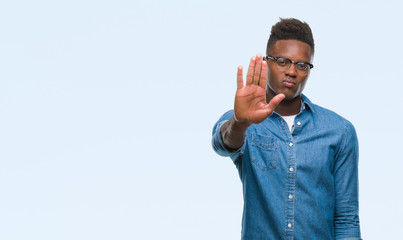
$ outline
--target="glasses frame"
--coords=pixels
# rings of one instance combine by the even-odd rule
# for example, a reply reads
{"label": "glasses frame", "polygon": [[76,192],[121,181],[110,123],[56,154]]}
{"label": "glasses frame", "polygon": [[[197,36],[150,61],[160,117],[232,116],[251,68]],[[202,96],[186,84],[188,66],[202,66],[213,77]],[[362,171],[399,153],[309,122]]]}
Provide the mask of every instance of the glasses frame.
{"label": "glasses frame", "polygon": [[291,64],[295,64],[296,65],[300,63],[307,64],[310,68],[306,71],[299,69],[298,70],[305,72],[310,72],[308,71],[314,67],[314,65],[308,62],[300,62],[302,61],[296,62],[284,57],[275,57],[268,55],[263,58],[265,59],[269,59],[274,60],[278,65],[277,60],[281,58],[282,58],[290,62],[290,64],[289,64],[287,69],[289,69],[291,66]]}

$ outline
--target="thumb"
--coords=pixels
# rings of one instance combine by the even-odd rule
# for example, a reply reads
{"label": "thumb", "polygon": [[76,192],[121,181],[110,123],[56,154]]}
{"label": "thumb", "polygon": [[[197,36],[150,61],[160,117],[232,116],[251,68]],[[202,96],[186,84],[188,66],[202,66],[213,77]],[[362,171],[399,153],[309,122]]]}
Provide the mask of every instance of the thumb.
{"label": "thumb", "polygon": [[271,115],[274,111],[274,110],[279,103],[285,98],[285,95],[283,94],[278,94],[272,98],[268,104],[269,105],[266,105],[267,112]]}

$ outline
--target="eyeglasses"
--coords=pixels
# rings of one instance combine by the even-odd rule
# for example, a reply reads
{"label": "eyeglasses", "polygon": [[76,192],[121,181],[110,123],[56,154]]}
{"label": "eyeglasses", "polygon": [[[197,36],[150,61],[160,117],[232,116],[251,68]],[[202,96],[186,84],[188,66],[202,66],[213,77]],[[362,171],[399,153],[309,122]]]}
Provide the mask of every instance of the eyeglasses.
{"label": "eyeglasses", "polygon": [[267,57],[263,57],[266,59],[270,59],[275,61],[279,70],[284,71],[288,70],[290,67],[292,63],[294,63],[296,67],[296,70],[303,75],[307,75],[312,68],[314,67],[311,63],[305,62],[295,62],[287,58],[281,57],[273,57],[269,55],[265,56]]}

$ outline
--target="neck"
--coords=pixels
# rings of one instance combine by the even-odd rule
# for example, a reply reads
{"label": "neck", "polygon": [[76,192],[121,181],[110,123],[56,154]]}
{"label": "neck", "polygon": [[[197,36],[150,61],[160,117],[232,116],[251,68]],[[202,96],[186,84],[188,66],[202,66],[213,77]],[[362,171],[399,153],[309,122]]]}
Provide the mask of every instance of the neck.
{"label": "neck", "polygon": [[[301,104],[301,95],[298,96],[292,99],[285,99],[279,103],[275,109],[275,112],[282,116],[285,116],[296,115],[300,112]],[[266,95],[267,102],[268,102],[276,95],[273,91],[269,89]]]}

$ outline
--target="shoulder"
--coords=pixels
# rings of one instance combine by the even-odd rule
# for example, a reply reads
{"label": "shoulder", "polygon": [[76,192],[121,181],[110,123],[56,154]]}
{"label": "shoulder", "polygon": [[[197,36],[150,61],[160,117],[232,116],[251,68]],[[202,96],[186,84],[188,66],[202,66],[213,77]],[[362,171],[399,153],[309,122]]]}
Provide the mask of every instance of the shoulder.
{"label": "shoulder", "polygon": [[355,132],[353,124],[348,120],[342,116],[335,112],[331,110],[318,105],[313,103],[307,98],[304,95],[304,102],[311,108],[313,116],[317,119],[316,120],[330,127],[332,126],[340,128],[343,128],[348,131],[352,131]]}
{"label": "shoulder", "polygon": [[337,156],[349,150],[358,148],[358,140],[356,131],[353,125],[350,121],[333,111],[315,104],[311,103],[308,105],[311,107],[312,113],[315,124],[314,124],[317,129],[321,129],[327,137],[335,137],[336,141],[338,142],[337,146]]}

